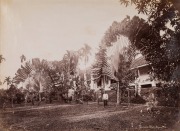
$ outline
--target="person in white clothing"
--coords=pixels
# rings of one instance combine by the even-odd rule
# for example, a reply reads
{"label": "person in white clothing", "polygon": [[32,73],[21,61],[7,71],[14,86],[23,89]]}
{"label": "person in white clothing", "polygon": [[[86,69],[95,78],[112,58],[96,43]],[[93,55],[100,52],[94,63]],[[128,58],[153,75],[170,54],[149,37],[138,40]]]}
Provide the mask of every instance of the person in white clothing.
{"label": "person in white clothing", "polygon": [[103,97],[104,107],[108,105],[108,94],[105,92],[104,91]]}
{"label": "person in white clothing", "polygon": [[73,99],[74,93],[74,91],[71,87],[68,91],[68,100],[70,103]]}

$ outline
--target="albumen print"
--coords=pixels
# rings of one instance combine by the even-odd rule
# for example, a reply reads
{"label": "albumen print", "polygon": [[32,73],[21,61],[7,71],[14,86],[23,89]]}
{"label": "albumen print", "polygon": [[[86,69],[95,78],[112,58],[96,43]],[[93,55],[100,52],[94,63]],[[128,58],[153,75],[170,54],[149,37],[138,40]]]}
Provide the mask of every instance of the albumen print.
{"label": "albumen print", "polygon": [[0,130],[3,131],[180,131],[180,119],[179,115],[180,103],[180,0],[0,0]]}

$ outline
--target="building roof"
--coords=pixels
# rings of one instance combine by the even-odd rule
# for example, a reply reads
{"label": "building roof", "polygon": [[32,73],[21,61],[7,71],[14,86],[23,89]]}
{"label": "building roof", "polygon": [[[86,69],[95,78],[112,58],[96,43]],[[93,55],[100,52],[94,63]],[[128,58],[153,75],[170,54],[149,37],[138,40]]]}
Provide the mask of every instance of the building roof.
{"label": "building roof", "polygon": [[138,58],[133,61],[132,60],[131,69],[133,69],[138,68],[149,64],[142,55],[141,57]]}
{"label": "building roof", "polygon": [[107,76],[108,77],[112,80],[119,81],[117,77],[115,77],[110,67],[108,68],[109,67],[104,67],[103,69],[102,67],[102,72],[100,73],[99,74],[99,70],[101,70],[101,68],[94,68],[92,69],[92,73],[94,78],[92,79],[96,80],[99,79],[103,76]]}

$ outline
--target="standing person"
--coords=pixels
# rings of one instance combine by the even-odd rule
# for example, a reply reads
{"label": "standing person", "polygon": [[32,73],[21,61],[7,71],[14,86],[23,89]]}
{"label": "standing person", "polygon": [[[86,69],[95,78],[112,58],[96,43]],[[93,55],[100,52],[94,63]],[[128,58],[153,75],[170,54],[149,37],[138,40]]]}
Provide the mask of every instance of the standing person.
{"label": "standing person", "polygon": [[69,104],[74,98],[74,91],[71,87],[68,91],[68,98]]}
{"label": "standing person", "polygon": [[154,93],[151,93],[149,96],[147,104],[148,108],[147,106],[147,111],[151,113],[153,109],[157,104],[157,103]]}
{"label": "standing person", "polygon": [[103,97],[104,107],[107,106],[108,102],[108,94],[105,92],[104,91]]}
{"label": "standing person", "polygon": [[101,91],[99,91],[97,92],[97,96],[98,106],[100,101],[101,101],[102,97]]}
{"label": "standing person", "polygon": [[5,98],[3,105],[3,109],[5,112],[7,100]]}

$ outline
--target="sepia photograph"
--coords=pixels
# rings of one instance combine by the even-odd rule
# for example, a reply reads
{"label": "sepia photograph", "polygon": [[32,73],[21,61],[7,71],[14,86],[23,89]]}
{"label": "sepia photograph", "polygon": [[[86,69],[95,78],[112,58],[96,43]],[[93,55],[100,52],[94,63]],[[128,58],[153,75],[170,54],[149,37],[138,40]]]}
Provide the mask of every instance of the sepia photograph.
{"label": "sepia photograph", "polygon": [[0,131],[180,131],[180,0],[0,0]]}

